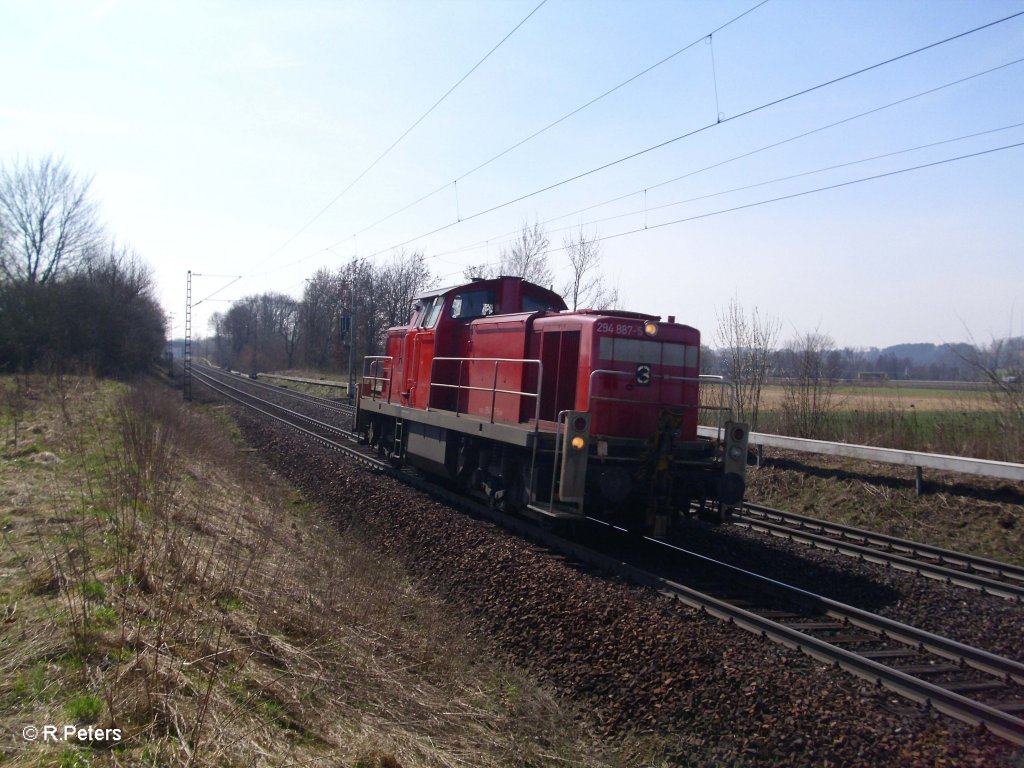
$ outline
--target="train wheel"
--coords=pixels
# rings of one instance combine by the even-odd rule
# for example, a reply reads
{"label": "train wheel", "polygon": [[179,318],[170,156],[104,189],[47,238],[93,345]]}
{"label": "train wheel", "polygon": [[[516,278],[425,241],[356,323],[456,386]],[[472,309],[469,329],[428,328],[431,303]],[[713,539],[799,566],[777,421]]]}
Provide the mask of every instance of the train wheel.
{"label": "train wheel", "polygon": [[387,458],[391,456],[391,452],[388,447],[393,439],[393,426],[390,422],[386,422],[379,418],[374,418],[370,423],[368,438],[368,442],[376,451],[379,457],[383,458]]}
{"label": "train wheel", "polygon": [[716,524],[721,524],[725,520],[724,506],[719,502],[710,502],[702,501],[697,513],[699,519]]}
{"label": "train wheel", "polygon": [[479,452],[472,438],[462,435],[455,461],[455,480],[461,487],[468,488],[473,487],[473,475],[477,467],[479,456]]}
{"label": "train wheel", "polygon": [[529,470],[524,464],[515,459],[506,458],[502,466],[502,475],[494,485],[495,489],[501,488],[500,492],[496,491],[491,497],[492,506],[505,512],[515,512],[524,509],[528,501],[528,480]]}

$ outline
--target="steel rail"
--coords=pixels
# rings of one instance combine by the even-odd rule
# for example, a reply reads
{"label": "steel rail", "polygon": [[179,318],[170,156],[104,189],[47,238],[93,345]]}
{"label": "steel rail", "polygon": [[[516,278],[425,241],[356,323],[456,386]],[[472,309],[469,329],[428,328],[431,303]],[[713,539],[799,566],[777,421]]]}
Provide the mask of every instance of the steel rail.
{"label": "steel rail", "polygon": [[[328,410],[334,411],[350,417],[354,412],[354,406],[346,405],[305,393],[294,392],[283,387],[269,384],[255,380],[249,379],[251,385],[270,391]],[[207,375],[224,375],[224,371],[208,366],[198,366],[207,371]],[[234,378],[236,374],[230,374]]]}
{"label": "steel rail", "polygon": [[[842,554],[947,583],[974,589],[987,594],[1024,602],[1024,580],[1024,569],[1015,566],[870,532],[768,508],[746,504],[743,509],[732,512],[731,524],[783,538],[808,544],[838,554]],[[960,563],[964,570],[942,564]],[[819,529],[819,534],[806,528]],[[856,538],[859,542],[851,542],[848,538]],[[782,521],[773,523],[772,517]]]}
{"label": "steel rail", "polygon": [[355,407],[309,394],[290,390],[284,387],[248,378],[241,374],[207,366],[204,369],[208,375],[215,377],[219,376],[232,381],[245,382],[247,386],[253,387],[263,391],[276,393],[324,410],[336,412],[341,415],[350,417],[355,412]]}
{"label": "steel rail", "polygon": [[734,625],[791,648],[796,649],[820,661],[838,666],[857,676],[883,686],[911,700],[973,725],[982,725],[994,734],[1020,746],[1024,746],[1024,720],[990,706],[958,694],[802,632],[681,584],[620,564],[619,568],[637,582],[650,586],[701,611],[725,620]]}
{"label": "steel rail", "polygon": [[[415,477],[400,472],[389,463],[379,461],[223,391],[209,376],[200,376],[202,382],[224,396],[304,434],[321,444],[451,502],[471,512],[583,562],[621,575],[734,625],[833,665],[892,690],[909,699],[965,722],[986,727],[992,733],[1017,745],[1024,746],[1024,721],[995,707],[976,701],[800,631],[679,583],[654,574],[474,502]],[[779,593],[860,627],[971,665],[1010,680],[1024,681],[1024,665],[884,618],[662,542],[645,537],[646,541],[698,560],[754,583],[771,593]],[[248,398],[262,402],[257,396],[230,387]],[[272,403],[265,403],[288,413],[294,413]],[[295,413],[304,420],[316,421]]]}
{"label": "steel rail", "polygon": [[958,563],[969,569],[999,577],[1024,583],[1024,566],[1016,565],[946,549],[940,547],[875,532],[780,510],[757,504],[745,503],[743,508],[769,517],[776,516],[812,528],[835,532],[839,535],[848,535],[867,543],[876,543],[912,554],[935,558],[940,563]]}
{"label": "steel rail", "polygon": [[216,379],[208,374],[193,371],[199,377],[200,381],[219,393],[240,404],[245,405],[269,417],[300,430],[308,435],[317,436],[317,434],[283,418],[246,402],[241,398],[232,396],[219,387],[225,387],[247,398],[252,399],[276,409],[291,417],[346,438],[354,436],[351,432],[290,409],[283,406],[263,399],[258,396]]}
{"label": "steel rail", "polygon": [[717,569],[769,593],[797,603],[810,610],[821,613],[915,648],[922,649],[1008,681],[1024,684],[1024,663],[1002,657],[852,606],[831,599],[707,557],[660,540],[644,537],[651,543],[671,550]]}

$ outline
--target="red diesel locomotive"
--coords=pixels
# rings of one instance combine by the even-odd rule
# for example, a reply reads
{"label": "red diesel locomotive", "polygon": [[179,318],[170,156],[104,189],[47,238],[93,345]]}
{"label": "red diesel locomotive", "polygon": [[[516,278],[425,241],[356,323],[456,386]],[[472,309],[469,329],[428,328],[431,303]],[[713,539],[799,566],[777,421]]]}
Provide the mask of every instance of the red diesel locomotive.
{"label": "red diesel locomotive", "polygon": [[[412,465],[485,497],[494,505],[547,518],[597,517],[656,536],[665,536],[675,522],[697,510],[719,517],[743,499],[748,427],[732,421],[725,397],[726,383],[719,378],[699,376],[700,334],[692,327],[634,312],[585,310],[569,312],[560,295],[517,277],[499,277],[424,293],[415,300],[409,324],[387,330],[386,355],[366,357],[358,401],[356,427],[381,455]],[[718,439],[698,437],[698,411],[714,411]],[[722,388],[718,407],[701,406],[700,388],[712,384]]]}

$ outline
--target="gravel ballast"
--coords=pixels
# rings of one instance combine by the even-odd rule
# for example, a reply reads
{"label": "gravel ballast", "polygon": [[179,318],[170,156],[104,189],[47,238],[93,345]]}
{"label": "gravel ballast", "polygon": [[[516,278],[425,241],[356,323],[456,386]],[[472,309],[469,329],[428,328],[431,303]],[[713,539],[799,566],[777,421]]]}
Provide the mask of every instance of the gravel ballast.
{"label": "gravel ballast", "polygon": [[[587,571],[495,527],[470,518],[425,495],[318,446],[295,433],[239,415],[244,435],[276,470],[402,564],[413,575],[445,598],[454,611],[471,618],[485,644],[535,673],[562,694],[588,706],[608,739],[647,733],[665,746],[665,762],[672,765],[786,766],[1013,766],[1024,760],[1021,751],[992,736],[939,715],[915,710],[889,693],[699,613],[651,591]],[[708,546],[742,554],[745,567],[765,573],[776,556],[791,564],[807,559],[804,577],[821,584],[810,569],[827,570],[836,598],[941,632],[944,619],[963,625],[957,638],[1003,654],[1019,650],[1020,608],[991,601],[991,618],[978,618],[974,606],[951,609],[965,599],[962,592],[890,573],[884,583],[866,566],[782,543],[766,546],[763,537],[712,531]],[[801,570],[793,565],[792,573],[766,573],[776,578],[799,581]],[[858,603],[857,595],[882,606]],[[884,601],[871,593],[876,582]],[[857,587],[844,595],[843,582]]]}

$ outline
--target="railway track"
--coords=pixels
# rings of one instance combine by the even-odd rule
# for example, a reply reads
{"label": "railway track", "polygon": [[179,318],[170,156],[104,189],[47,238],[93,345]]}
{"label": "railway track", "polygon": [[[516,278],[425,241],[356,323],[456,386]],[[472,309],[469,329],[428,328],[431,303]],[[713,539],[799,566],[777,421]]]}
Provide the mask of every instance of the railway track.
{"label": "railway track", "polygon": [[[246,379],[213,368],[193,369],[196,379],[222,396],[274,420],[285,424],[321,441],[354,440],[356,436],[345,426],[326,422],[304,413],[263,398],[253,393],[251,389],[260,389],[273,396],[295,394],[281,388]],[[350,423],[353,410],[343,406],[331,409]],[[360,457],[364,454],[353,447],[345,452]],[[312,402],[299,398],[303,403],[321,407],[321,403]]]}
{"label": "railway track", "polygon": [[[637,540],[602,523],[605,534],[617,543],[598,549],[558,535],[455,494],[409,472],[400,471],[355,444],[350,431],[256,396],[235,384],[251,387],[252,382],[226,381],[222,372],[195,371],[197,380],[227,398],[305,434],[318,443],[380,471],[397,476],[419,488],[581,562],[617,574],[653,588],[713,616],[881,685],[915,702],[965,722],[980,725],[1014,744],[1024,745],[1024,664],[900,623],[652,539]],[[656,572],[636,564],[671,560],[675,563]],[[674,574],[682,562],[681,576],[665,576],[665,571]]]}
{"label": "railway track", "polygon": [[274,385],[261,382],[257,379],[251,379],[240,374],[226,371],[214,367],[197,364],[193,364],[193,372],[203,373],[212,378],[227,381],[245,382],[246,385],[259,390],[274,393],[290,399],[345,418],[351,419],[356,407],[306,393],[296,392],[279,385]]}
{"label": "railway track", "polygon": [[628,550],[628,562],[647,562],[668,550],[683,561],[682,575],[671,578],[626,563],[631,577],[700,610],[881,685],[913,701],[963,721],[981,725],[1013,743],[1024,745],[1024,664],[750,572],[658,540],[645,539],[641,549],[632,549],[623,531],[618,534],[617,560]]}
{"label": "railway track", "polygon": [[745,504],[743,509],[733,513],[732,524],[773,536],[814,546],[836,554],[842,554],[918,575],[1024,603],[1024,567],[1003,563],[869,531],[753,504]]}

